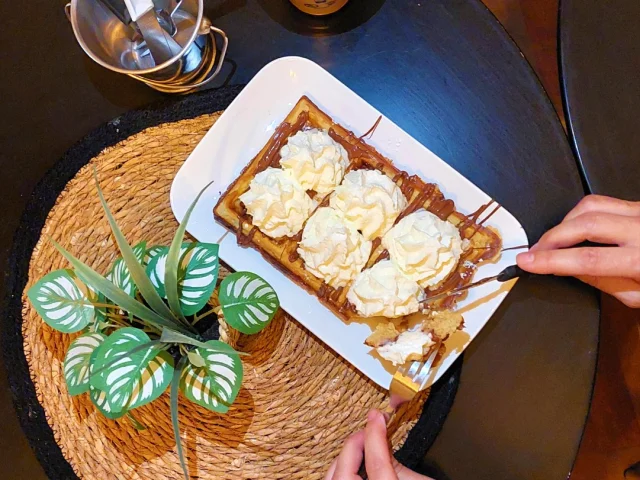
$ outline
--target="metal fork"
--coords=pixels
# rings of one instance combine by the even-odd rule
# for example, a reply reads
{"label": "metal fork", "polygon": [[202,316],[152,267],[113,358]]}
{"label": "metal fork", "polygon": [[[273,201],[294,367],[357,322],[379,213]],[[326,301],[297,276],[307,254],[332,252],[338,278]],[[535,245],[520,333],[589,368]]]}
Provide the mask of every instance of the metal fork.
{"label": "metal fork", "polygon": [[[399,406],[412,400],[425,386],[432,368],[441,346],[441,341],[436,341],[426,360],[422,361],[416,361],[400,366],[394,375],[389,389],[390,395],[389,405],[383,411],[387,418],[387,427],[390,423]],[[366,480],[367,478],[365,463],[364,458],[358,472],[359,476]]]}
{"label": "metal fork", "polygon": [[387,425],[389,424],[394,414],[399,406],[413,399],[424,388],[440,348],[441,342],[437,340],[425,361],[416,361],[400,366],[394,375],[392,379],[389,391],[390,393],[390,401],[384,412],[388,417]]}

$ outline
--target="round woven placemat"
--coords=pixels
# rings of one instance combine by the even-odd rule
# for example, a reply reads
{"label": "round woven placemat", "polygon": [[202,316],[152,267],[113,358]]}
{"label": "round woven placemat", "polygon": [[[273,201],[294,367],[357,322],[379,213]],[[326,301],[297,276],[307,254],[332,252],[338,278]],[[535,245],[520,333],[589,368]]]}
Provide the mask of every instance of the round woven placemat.
{"label": "round woven placemat", "polygon": [[[76,145],[37,188],[17,233],[7,279],[5,351],[10,381],[23,427],[50,478],[125,479],[176,479],[182,476],[174,443],[167,394],[134,412],[147,429],[138,432],[127,420],[110,421],[98,413],[87,396],[69,397],[62,373],[62,359],[73,336],[61,334],[46,326],[26,300],[25,291],[40,277],[67,264],[47,239],[53,238],[102,274],[118,255],[91,176],[91,168],[96,167],[105,196],[123,232],[132,244],[144,239],[150,244],[169,244],[177,226],[168,201],[171,182],[181,165],[220,114],[211,112],[225,108],[239,89],[230,88],[189,97],[152,110],[133,112],[109,123]],[[221,336],[252,355],[244,357],[245,377],[238,399],[226,415],[218,415],[181,398],[180,405],[181,432],[192,479],[286,478],[320,479],[346,437],[364,426],[368,409],[384,406],[388,395],[282,311],[261,334],[243,338],[223,330]],[[430,392],[433,397],[428,403],[426,392],[401,408],[390,426],[390,440],[398,459],[414,468],[438,432],[455,395],[460,363]]]}

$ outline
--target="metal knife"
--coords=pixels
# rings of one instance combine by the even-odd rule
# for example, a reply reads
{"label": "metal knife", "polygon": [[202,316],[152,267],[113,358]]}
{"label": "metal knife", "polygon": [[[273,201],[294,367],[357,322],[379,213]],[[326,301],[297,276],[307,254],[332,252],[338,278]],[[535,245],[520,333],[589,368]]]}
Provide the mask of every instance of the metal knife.
{"label": "metal knife", "polygon": [[507,267],[498,274],[490,277],[485,278],[480,280],[458,288],[437,294],[427,298],[420,303],[424,305],[440,299],[459,294],[464,291],[493,281],[504,282],[523,276],[529,275],[529,273],[523,270],[518,265],[512,265]]}

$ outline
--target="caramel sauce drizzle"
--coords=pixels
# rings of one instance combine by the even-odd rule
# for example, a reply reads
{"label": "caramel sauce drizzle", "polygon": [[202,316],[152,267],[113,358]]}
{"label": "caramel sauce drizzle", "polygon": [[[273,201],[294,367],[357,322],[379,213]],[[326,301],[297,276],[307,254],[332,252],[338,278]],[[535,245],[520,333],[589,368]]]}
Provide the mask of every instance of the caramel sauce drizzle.
{"label": "caramel sauce drizzle", "polygon": [[[477,265],[466,261],[469,253],[462,255],[459,261],[458,267],[447,277],[443,283],[433,290],[425,290],[427,297],[454,290],[468,283],[472,277],[473,273]],[[492,200],[486,204],[480,206],[476,211],[469,215],[465,216],[465,220],[460,224],[459,229],[464,238],[470,238],[477,232],[478,228],[492,216],[501,207],[498,203],[496,206],[485,219],[478,223],[477,219],[496,201]],[[500,251],[501,243],[500,238],[494,238],[490,245],[486,249],[477,262],[492,258]],[[453,295],[442,300],[442,307],[449,308],[455,303],[456,297]],[[465,230],[472,224],[474,228],[471,234],[465,236]]]}
{"label": "caramel sauce drizzle", "polygon": [[501,205],[500,204],[496,204],[495,208],[482,220],[478,223],[478,225],[482,225],[494,215],[501,207]]}
{"label": "caramel sauce drizzle", "polygon": [[[409,204],[400,214],[394,224],[398,223],[403,218],[421,208],[425,208],[439,218],[446,221],[455,211],[455,205],[453,201],[444,197],[435,184],[425,183],[416,175],[409,175],[406,171],[401,171],[391,179],[397,184],[406,198],[412,199]],[[346,138],[338,134],[333,127],[329,129],[329,136],[346,150],[351,160],[347,171],[365,168],[382,170],[388,161],[372,147],[366,144],[363,139],[372,135],[380,123],[382,115],[369,130],[359,137],[349,130]],[[284,122],[277,127],[267,149],[257,165],[257,173],[270,166],[279,167],[280,150],[290,136],[304,127],[309,119],[309,113],[305,111],[300,113],[296,121],[292,124]],[[425,290],[427,297],[453,290],[468,283],[477,265],[467,261],[470,252],[462,254],[457,268],[435,290]],[[474,212],[464,217],[457,227],[464,238],[471,238],[486,221],[500,209],[499,203],[481,222],[477,219],[494,203],[492,199],[489,203],[482,205]],[[323,301],[332,303],[337,307],[339,313],[344,314],[350,311],[355,313],[355,308],[346,298],[337,304],[344,291],[344,287],[334,288],[323,281],[317,292],[318,297]],[[238,244],[242,246],[250,245],[257,230],[254,225],[245,235],[244,227],[251,224],[251,218],[245,210],[239,216],[240,222],[237,237]],[[497,236],[485,250],[479,261],[494,257],[501,247],[501,239]],[[456,296],[452,295],[439,302],[439,308],[450,308],[455,304]],[[374,263],[390,258],[389,253],[385,248],[380,254]],[[300,257],[295,248],[289,255],[289,261],[294,262]],[[381,245],[381,238],[375,238],[372,243],[372,252]],[[302,239],[302,230],[290,239],[297,244]],[[328,195],[318,207],[327,206],[329,202]],[[470,233],[464,234],[471,225],[473,229]]]}
{"label": "caramel sauce drizzle", "polygon": [[371,128],[358,138],[361,142],[364,138],[371,138],[371,137],[377,128],[380,123],[382,119],[382,116],[379,116],[378,118]]}
{"label": "caramel sauce drizzle", "polygon": [[[318,291],[319,298],[326,301],[330,301],[334,303],[337,303],[344,289],[344,287],[333,288],[325,282],[323,281]],[[342,307],[346,303],[346,299],[341,305]]]}
{"label": "caramel sauce drizzle", "polygon": [[309,113],[306,111],[302,111],[298,116],[295,123],[291,124],[287,122],[284,122],[277,127],[271,139],[269,146],[260,160],[257,165],[257,172],[255,173],[265,170],[268,166],[277,167],[280,159],[280,151],[289,137],[294,133],[302,129],[309,119]]}

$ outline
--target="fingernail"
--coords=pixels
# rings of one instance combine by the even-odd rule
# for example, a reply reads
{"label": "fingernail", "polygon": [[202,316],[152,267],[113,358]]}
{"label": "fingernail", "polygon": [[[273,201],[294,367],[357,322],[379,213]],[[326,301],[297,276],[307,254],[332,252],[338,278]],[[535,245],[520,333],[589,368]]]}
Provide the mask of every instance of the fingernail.
{"label": "fingernail", "polygon": [[518,264],[522,265],[525,264],[529,264],[533,263],[535,256],[533,253],[529,252],[525,252],[525,253],[518,254],[516,258]]}
{"label": "fingernail", "polygon": [[377,410],[373,409],[369,412],[368,417],[368,422],[375,423],[373,424],[378,423],[386,428],[386,422],[382,412],[381,412]]}

